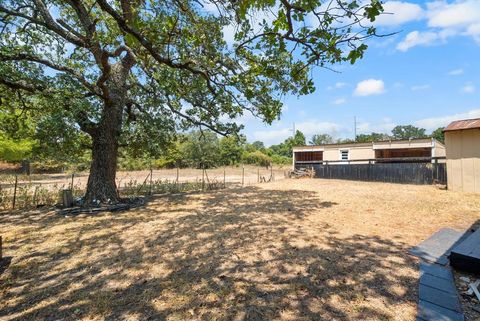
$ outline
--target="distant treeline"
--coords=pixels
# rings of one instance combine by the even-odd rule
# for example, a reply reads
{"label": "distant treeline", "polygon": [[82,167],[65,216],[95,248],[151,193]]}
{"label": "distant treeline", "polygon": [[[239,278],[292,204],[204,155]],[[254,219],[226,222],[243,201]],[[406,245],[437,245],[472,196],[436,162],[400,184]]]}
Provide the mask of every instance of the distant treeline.
{"label": "distant treeline", "polygon": [[[152,151],[144,148],[120,148],[120,154],[118,166],[120,170],[134,170],[150,168],[167,168],[180,167],[209,168],[245,164],[257,165],[266,167],[275,164],[291,164],[292,147],[307,145],[306,136],[300,131],[296,131],[294,136],[285,139],[282,143],[266,147],[262,141],[247,142],[246,137],[242,135],[222,137],[211,131],[194,131],[189,133],[179,133],[167,141],[160,142],[163,147]],[[88,137],[84,135],[72,134],[66,137],[50,137],[47,132],[37,131],[34,139],[16,139],[0,134],[0,160],[11,162],[19,162],[24,159],[30,159],[36,169],[45,171],[74,170],[88,170],[91,158],[89,149],[84,147],[90,144]],[[356,140],[350,139],[335,139],[327,134],[317,134],[312,136],[307,144],[318,145],[335,143],[366,142],[385,140],[433,137],[443,142],[443,128],[439,128],[427,136],[425,129],[410,125],[394,127],[391,134],[375,133],[357,135]],[[155,137],[144,139],[155,142]],[[143,146],[142,142],[132,145]]]}
{"label": "distant treeline", "polygon": [[426,129],[421,128],[410,125],[398,125],[392,129],[391,134],[373,132],[369,134],[360,134],[356,136],[356,139],[335,139],[331,136],[327,134],[319,134],[313,135],[311,140],[309,142],[310,145],[319,145],[337,143],[352,143],[354,142],[361,143],[391,140],[418,139],[416,138],[434,138],[443,143],[444,139],[443,127],[440,127],[433,131],[430,135],[426,134]]}
{"label": "distant treeline", "polygon": [[[244,136],[230,136],[220,137],[216,134],[210,131],[195,131],[190,133],[178,135],[173,144],[159,156],[153,159],[146,157],[134,157],[126,151],[121,152],[119,168],[131,170],[147,167],[151,165],[155,168],[171,168],[175,167],[184,168],[188,167],[199,168],[210,168],[243,164],[249,164],[263,166],[267,167],[273,164],[289,164],[291,161],[291,151],[296,142],[294,138],[289,138],[281,144],[269,147],[265,147],[263,142],[257,141],[248,144]],[[304,139],[299,144],[305,144],[305,137],[300,133]]]}

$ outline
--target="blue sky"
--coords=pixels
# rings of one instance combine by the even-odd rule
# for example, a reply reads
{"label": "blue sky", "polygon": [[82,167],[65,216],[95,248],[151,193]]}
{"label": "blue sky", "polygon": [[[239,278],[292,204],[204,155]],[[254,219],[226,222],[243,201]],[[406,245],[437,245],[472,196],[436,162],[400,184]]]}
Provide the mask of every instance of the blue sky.
{"label": "blue sky", "polygon": [[353,118],[357,117],[357,133],[390,132],[395,125],[412,124],[425,128],[429,132],[440,126],[444,126],[455,119],[480,117],[480,0],[458,1],[386,1],[385,11],[394,14],[382,16],[377,24],[380,32],[398,32],[395,36],[368,40],[369,48],[364,58],[352,66],[347,64],[336,66],[337,73],[322,69],[313,70],[316,92],[299,98],[287,96],[284,100],[285,106],[281,119],[268,126],[252,117],[246,116],[239,120],[246,126],[244,131],[249,141],[260,140],[269,145],[279,143],[292,134],[293,124],[309,138],[316,133],[327,133],[337,138],[353,138]]}

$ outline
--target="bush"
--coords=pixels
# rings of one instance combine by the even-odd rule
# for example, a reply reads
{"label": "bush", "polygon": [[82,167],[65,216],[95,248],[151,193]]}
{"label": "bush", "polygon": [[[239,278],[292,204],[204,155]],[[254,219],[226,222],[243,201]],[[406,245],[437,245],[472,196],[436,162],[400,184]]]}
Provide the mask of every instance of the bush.
{"label": "bush", "polygon": [[273,154],[271,157],[274,164],[281,165],[290,165],[292,162],[292,158],[284,156]]}
{"label": "bush", "polygon": [[145,170],[150,168],[151,164],[150,160],[149,159],[141,158],[134,158],[127,156],[125,157],[119,157],[118,162],[118,170],[132,171],[137,170]]}
{"label": "bush", "polygon": [[68,167],[70,165],[66,163],[53,160],[39,160],[41,161],[36,161],[31,163],[31,167],[33,172],[38,173],[61,173],[65,171]]}
{"label": "bush", "polygon": [[153,163],[153,167],[154,169],[173,168],[177,167],[179,161],[176,160],[171,158],[164,157],[160,157],[160,158],[154,160]]}
{"label": "bush", "polygon": [[258,151],[250,152],[245,152],[243,155],[243,162],[247,164],[252,164],[266,167],[270,166],[272,162],[272,158],[271,158],[260,151],[256,150]]}

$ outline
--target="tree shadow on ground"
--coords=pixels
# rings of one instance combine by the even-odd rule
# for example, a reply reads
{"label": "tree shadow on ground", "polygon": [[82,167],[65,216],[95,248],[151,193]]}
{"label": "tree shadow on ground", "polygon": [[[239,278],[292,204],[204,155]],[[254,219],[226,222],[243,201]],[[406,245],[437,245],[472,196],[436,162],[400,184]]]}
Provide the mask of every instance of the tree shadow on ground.
{"label": "tree shadow on ground", "polygon": [[0,258],[0,276],[4,273],[9,266],[11,262],[12,258],[12,257],[8,256],[10,257],[4,257]]}
{"label": "tree shadow on ground", "polygon": [[386,236],[345,235],[320,219],[337,203],[321,199],[316,193],[296,190],[282,191],[249,187],[208,193],[156,197],[146,208],[121,213],[65,218],[53,213],[37,213],[35,217],[27,215],[23,219],[17,214],[0,218],[2,226],[16,225],[23,233],[8,246],[9,251],[18,251],[10,267],[0,280],[0,318],[8,320],[71,320],[92,319],[125,320],[381,320],[398,318],[398,306],[407,307],[406,316],[414,307],[416,286],[415,261],[405,254],[407,246]]}

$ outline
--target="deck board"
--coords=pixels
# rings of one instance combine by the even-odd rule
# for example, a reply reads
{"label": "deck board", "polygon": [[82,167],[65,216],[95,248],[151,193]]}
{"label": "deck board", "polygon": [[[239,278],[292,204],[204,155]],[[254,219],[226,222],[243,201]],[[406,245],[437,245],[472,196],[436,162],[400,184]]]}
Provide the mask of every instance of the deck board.
{"label": "deck board", "polygon": [[463,321],[464,317],[457,291],[451,267],[446,267],[433,263],[420,262],[420,267],[419,294],[417,321]]}
{"label": "deck board", "polygon": [[419,300],[418,309],[418,319],[426,321],[465,321],[465,318],[463,314],[453,311],[431,303],[427,302],[428,301]]}
{"label": "deck board", "polygon": [[449,228],[442,228],[430,237],[421,243],[410,250],[410,254],[421,258],[427,261],[443,265],[447,265],[449,263],[448,256],[450,254],[450,250],[456,245],[460,243],[465,238],[466,232],[464,231],[460,231]]}

